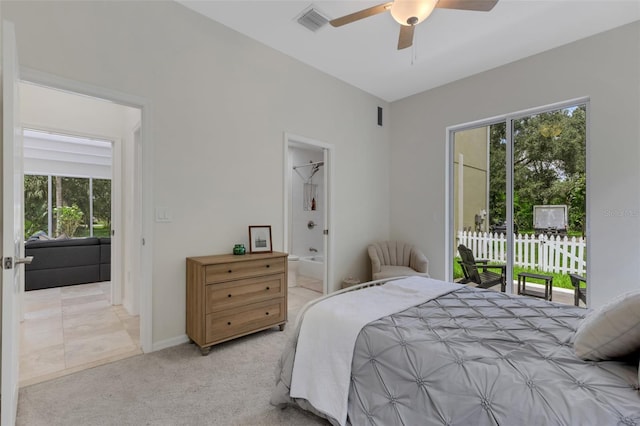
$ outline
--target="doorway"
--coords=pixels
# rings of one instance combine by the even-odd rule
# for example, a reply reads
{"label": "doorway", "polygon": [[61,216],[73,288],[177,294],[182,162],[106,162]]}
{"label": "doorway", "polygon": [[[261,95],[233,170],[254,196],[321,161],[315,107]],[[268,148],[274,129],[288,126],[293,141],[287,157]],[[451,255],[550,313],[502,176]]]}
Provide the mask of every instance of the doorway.
{"label": "doorway", "polygon": [[331,247],[329,235],[331,216],[331,193],[330,189],[331,159],[331,146],[321,142],[295,135],[285,134],[285,168],[284,172],[285,182],[285,223],[284,248],[289,254],[289,286],[306,288],[327,295],[331,267]]}
{"label": "doorway", "polygon": [[[127,220],[124,209],[140,210],[140,202],[136,207],[130,200],[135,199],[128,189],[133,187],[134,165],[136,161],[127,159],[136,154],[135,131],[141,127],[142,112],[140,108],[126,106],[102,99],[25,81],[21,85],[21,107],[23,127],[37,130],[37,134],[51,136],[42,140],[37,150],[26,145],[25,150],[33,155],[25,155],[25,164],[30,161],[31,174],[54,176],[55,182],[46,195],[49,199],[56,198],[56,203],[62,202],[64,189],[77,189],[72,201],[65,199],[65,209],[75,207],[85,219],[79,221],[78,233],[66,237],[93,237],[99,240],[101,274],[97,281],[72,285],[65,285],[23,293],[24,320],[21,325],[20,386],[30,384],[141,353],[139,308],[127,310],[125,301],[140,299],[125,289],[126,277],[130,277],[131,265],[124,256],[126,246],[132,242],[122,238],[128,231],[135,236],[134,225]],[[77,148],[56,147],[52,140],[71,142],[87,141],[84,145],[77,143]],[[79,200],[86,182],[89,186],[91,199],[85,203]],[[49,222],[47,238],[59,237]],[[109,144],[110,158],[100,150],[100,144]],[[106,226],[108,235],[97,235],[98,229]],[[62,189],[60,198],[51,196],[56,189]],[[110,214],[96,210],[96,206],[110,209]],[[99,191],[100,186],[109,184],[109,191]],[[102,246],[108,242],[108,254],[103,254]],[[108,265],[103,264],[105,256],[111,258]],[[48,155],[38,155],[44,151],[48,150]]]}
{"label": "doorway", "polygon": [[475,258],[487,260],[491,264],[506,264],[507,293],[518,291],[513,284],[521,273],[541,275],[553,278],[553,290],[548,297],[567,303],[573,303],[574,289],[570,274],[576,274],[586,278],[588,274],[587,250],[588,234],[587,181],[588,99],[578,99],[460,126],[449,129],[448,155],[449,161],[447,262],[449,279],[465,282],[469,280],[457,258],[459,244],[471,249]]}

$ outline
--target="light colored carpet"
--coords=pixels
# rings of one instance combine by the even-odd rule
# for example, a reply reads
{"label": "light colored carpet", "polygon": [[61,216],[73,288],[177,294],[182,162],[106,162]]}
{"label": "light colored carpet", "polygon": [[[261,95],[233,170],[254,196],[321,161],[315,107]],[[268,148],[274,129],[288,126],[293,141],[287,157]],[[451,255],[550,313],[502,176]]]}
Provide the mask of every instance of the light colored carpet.
{"label": "light colored carpet", "polygon": [[305,288],[289,288],[289,322],[283,333],[275,328],[214,346],[208,356],[202,356],[195,345],[185,344],[148,354],[137,356],[20,389],[17,425],[40,426],[69,425],[232,425],[236,426],[281,425],[328,425],[326,421],[293,407],[282,410],[268,404],[275,381],[275,367],[286,341],[291,335],[297,312],[308,301],[320,295]]}

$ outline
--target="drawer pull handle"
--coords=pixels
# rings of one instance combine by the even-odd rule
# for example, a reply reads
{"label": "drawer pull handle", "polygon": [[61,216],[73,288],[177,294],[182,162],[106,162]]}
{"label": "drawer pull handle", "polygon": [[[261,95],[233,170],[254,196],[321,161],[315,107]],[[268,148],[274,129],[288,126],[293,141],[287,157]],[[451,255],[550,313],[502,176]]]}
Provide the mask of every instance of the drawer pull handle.
{"label": "drawer pull handle", "polygon": [[230,294],[228,294],[228,298],[231,298],[233,296]]}
{"label": "drawer pull handle", "polygon": [[266,268],[270,268],[270,265],[268,264],[267,263]]}
{"label": "drawer pull handle", "polygon": [[268,286],[267,285],[266,290],[270,290],[270,287]]}
{"label": "drawer pull handle", "polygon": [[231,268],[229,271],[228,269],[228,273],[232,273],[232,272]]}
{"label": "drawer pull handle", "polygon": [[266,312],[266,315],[269,315],[269,312]]}
{"label": "drawer pull handle", "polygon": [[230,326],[231,324],[231,322],[226,323]]}

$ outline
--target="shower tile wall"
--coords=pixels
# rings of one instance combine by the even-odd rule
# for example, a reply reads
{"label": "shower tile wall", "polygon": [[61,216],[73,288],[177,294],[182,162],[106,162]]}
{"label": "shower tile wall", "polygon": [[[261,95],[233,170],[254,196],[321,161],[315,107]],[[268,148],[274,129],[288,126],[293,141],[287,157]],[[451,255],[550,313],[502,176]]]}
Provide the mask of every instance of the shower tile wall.
{"label": "shower tile wall", "polygon": [[[303,210],[304,198],[303,192],[305,181],[292,167],[313,162],[323,161],[323,152],[318,150],[309,150],[298,148],[290,148],[289,155],[291,162],[291,175],[292,191],[291,214],[290,253],[300,256],[309,256],[317,253],[309,251],[310,246],[316,249],[320,255],[323,250],[323,238],[324,220],[323,215],[324,207],[324,167],[320,167],[312,179],[312,183],[317,185],[316,211],[307,211]],[[312,167],[304,167],[297,169],[303,177],[308,177],[312,171]],[[308,229],[307,225],[311,220],[318,225],[312,229]]]}

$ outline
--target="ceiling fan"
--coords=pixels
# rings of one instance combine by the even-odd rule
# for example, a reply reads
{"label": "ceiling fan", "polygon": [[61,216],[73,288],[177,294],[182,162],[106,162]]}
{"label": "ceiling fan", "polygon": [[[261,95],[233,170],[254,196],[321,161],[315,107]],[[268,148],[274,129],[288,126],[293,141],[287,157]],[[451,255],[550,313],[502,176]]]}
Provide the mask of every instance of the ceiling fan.
{"label": "ceiling fan", "polygon": [[432,12],[434,8],[440,8],[455,9],[477,11],[489,11],[494,7],[498,0],[396,0],[365,9],[359,11],[342,17],[331,20],[330,24],[335,27],[339,27],[359,20],[385,12],[389,10],[393,18],[401,25],[398,44],[398,50],[404,49],[411,46],[413,42],[414,27],[418,24],[426,19]]}

